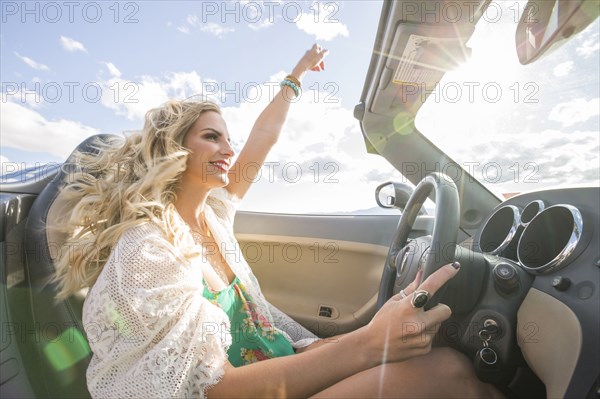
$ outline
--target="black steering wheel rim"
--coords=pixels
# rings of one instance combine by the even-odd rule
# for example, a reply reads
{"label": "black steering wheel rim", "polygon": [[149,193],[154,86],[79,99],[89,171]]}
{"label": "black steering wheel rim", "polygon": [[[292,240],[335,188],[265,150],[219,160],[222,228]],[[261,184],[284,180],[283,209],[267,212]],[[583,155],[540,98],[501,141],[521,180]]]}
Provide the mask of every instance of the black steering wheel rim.
{"label": "black steering wheel rim", "polygon": [[454,261],[460,214],[460,205],[457,187],[452,179],[443,173],[436,172],[428,175],[418,183],[402,214],[395,234],[389,249],[381,279],[377,303],[377,309],[381,308],[386,301],[392,296],[397,274],[397,256],[407,244],[410,232],[422,206],[431,193],[435,190],[435,217],[431,244],[424,265],[423,280],[444,265]]}

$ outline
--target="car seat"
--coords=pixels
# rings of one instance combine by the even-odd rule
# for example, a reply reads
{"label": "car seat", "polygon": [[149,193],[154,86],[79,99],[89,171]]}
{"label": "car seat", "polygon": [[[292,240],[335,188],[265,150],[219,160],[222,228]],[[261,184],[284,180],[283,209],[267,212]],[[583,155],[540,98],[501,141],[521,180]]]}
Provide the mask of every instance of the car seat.
{"label": "car seat", "polygon": [[42,368],[36,374],[42,376],[43,381],[36,381],[36,385],[43,390],[42,396],[66,398],[83,398],[90,397],[86,385],[85,373],[92,354],[88,344],[82,322],[82,309],[85,292],[81,292],[63,301],[55,301],[58,290],[57,284],[50,281],[55,271],[55,262],[64,245],[65,237],[52,229],[46,228],[54,223],[61,223],[65,216],[60,214],[62,207],[57,199],[60,190],[67,182],[70,175],[80,168],[76,163],[75,152],[98,153],[93,143],[97,140],[105,141],[119,136],[109,135],[96,135],[87,139],[80,144],[62,166],[55,177],[40,193],[31,207],[24,235],[25,261],[25,272],[29,287],[33,327],[29,329],[27,338],[33,341],[37,349],[38,362],[34,367]]}

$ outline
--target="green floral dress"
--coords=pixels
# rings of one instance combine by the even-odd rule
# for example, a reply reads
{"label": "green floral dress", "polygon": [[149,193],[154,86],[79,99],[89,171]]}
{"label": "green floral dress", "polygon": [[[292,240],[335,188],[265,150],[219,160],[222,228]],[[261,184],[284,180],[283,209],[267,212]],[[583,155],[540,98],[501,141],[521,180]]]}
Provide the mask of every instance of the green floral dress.
{"label": "green floral dress", "polygon": [[271,358],[290,355],[295,353],[291,345],[284,335],[272,326],[264,316],[257,314],[253,303],[244,286],[236,276],[229,286],[220,291],[216,292],[210,289],[205,282],[203,296],[211,302],[221,308],[227,315],[230,321],[232,343],[228,350],[228,356],[230,363],[236,367]]}

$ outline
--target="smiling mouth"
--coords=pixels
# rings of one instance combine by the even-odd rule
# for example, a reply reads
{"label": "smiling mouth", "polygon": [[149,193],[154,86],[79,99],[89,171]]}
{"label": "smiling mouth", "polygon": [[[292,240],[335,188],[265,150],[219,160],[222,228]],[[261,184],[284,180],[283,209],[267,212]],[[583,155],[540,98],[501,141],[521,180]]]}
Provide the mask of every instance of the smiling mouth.
{"label": "smiling mouth", "polygon": [[218,169],[226,173],[227,173],[229,168],[229,164],[227,162],[221,161],[217,161],[215,162],[209,162],[210,164],[214,166]]}

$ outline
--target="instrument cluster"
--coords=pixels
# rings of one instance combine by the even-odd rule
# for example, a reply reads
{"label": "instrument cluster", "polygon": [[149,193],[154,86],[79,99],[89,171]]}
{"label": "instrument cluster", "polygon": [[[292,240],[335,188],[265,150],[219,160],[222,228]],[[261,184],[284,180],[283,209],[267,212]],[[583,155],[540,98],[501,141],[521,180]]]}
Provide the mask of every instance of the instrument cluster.
{"label": "instrument cluster", "polygon": [[567,261],[574,252],[582,238],[584,223],[581,213],[577,207],[567,204],[558,204],[549,206],[543,200],[532,200],[523,209],[516,205],[504,205],[498,208],[489,218],[481,230],[478,241],[479,249],[484,253],[501,256],[514,261],[526,270],[533,274],[542,274],[555,271],[567,265]]}

